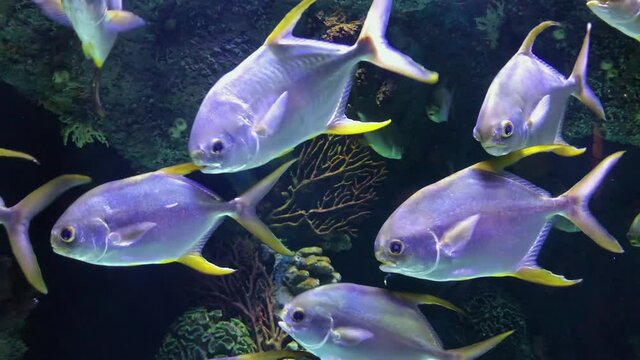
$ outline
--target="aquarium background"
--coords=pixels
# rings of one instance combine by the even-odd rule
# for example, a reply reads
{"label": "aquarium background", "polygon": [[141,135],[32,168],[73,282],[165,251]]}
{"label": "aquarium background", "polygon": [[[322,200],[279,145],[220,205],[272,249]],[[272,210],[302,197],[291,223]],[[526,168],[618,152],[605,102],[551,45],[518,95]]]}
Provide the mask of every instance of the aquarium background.
{"label": "aquarium background", "polygon": [[[289,157],[300,160],[260,205],[259,214],[292,249],[313,247],[292,263],[272,256],[231,219],[217,230],[205,248],[205,257],[221,265],[239,264],[243,270],[236,281],[208,278],[178,264],[107,269],[54,255],[48,242],[51,226],[69,204],[92,186],[188,160],[185,143],[199,104],[212,84],[257,48],[295,1],[135,1],[124,6],[144,18],[148,26],[121,36],[106,63],[101,86],[106,118],[93,115],[88,91],[93,65],[84,60],[74,33],[48,20],[27,0],[0,0],[0,146],[32,153],[43,165],[3,158],[0,173],[0,193],[9,206],[51,178],[67,172],[90,175],[94,183],[66,193],[31,223],[31,239],[50,291],[45,297],[32,291],[16,267],[4,234],[0,243],[0,359],[196,359],[259,350],[290,343],[281,333],[255,329],[256,317],[267,302],[336,280],[382,287],[384,278],[371,251],[376,233],[390,213],[415,191],[488,156],[470,135],[485,92],[496,73],[514,53],[529,29],[543,20],[558,20],[565,26],[542,33],[533,49],[536,55],[567,75],[573,66],[588,21],[593,22],[588,81],[604,105],[609,121],[601,123],[581,104],[572,98],[565,121],[565,137],[572,145],[589,147],[586,155],[567,159],[542,154],[518,163],[512,171],[557,195],[564,192],[593,167],[594,125],[600,130],[605,155],[622,149],[628,152],[605,180],[590,204],[595,217],[622,243],[626,253],[618,255],[601,250],[583,234],[552,230],[539,258],[540,265],[569,278],[584,278],[583,284],[568,288],[549,288],[509,278],[472,280],[454,283],[437,283],[392,276],[387,279],[388,288],[439,295],[468,311],[468,319],[435,307],[423,308],[447,348],[461,347],[510,329],[518,331],[482,359],[640,359],[640,251],[624,239],[630,223],[640,209],[640,46],[591,14],[581,1],[484,1],[396,0],[388,34],[390,43],[441,74],[441,80],[456,91],[450,121],[439,124],[427,120],[426,109],[433,101],[435,87],[418,84],[363,63],[357,72],[348,115],[361,112],[374,121],[392,118],[404,145],[403,160],[383,159],[365,145],[361,137],[321,137],[298,147]],[[295,32],[301,36],[353,44],[370,2],[357,0],[319,0],[305,16]],[[285,161],[280,158],[263,167],[237,175],[190,176],[229,200]],[[250,311],[242,312],[234,301],[252,284],[265,291],[252,293]],[[306,170],[316,164],[329,161],[341,157],[328,178]],[[291,268],[309,270],[308,278],[292,276]],[[319,204],[330,211],[319,218],[312,214]],[[335,208],[341,194],[347,194],[347,206]]]}

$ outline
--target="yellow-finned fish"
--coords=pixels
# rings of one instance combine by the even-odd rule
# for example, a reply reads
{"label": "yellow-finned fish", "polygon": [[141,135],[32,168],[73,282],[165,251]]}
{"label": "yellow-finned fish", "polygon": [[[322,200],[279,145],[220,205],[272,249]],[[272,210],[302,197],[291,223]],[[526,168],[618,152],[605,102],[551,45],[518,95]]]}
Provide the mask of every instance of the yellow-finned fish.
{"label": "yellow-finned fish", "polygon": [[640,41],[640,0],[592,0],[587,2],[587,5],[595,15],[613,27],[625,34],[639,41]]}
{"label": "yellow-finned fish", "polygon": [[222,77],[209,91],[201,105],[191,130],[189,142],[189,152],[194,163],[203,166],[204,173],[229,173],[258,167],[287,152],[302,142],[324,133],[348,135],[374,131],[387,125],[390,121],[365,123],[346,118],[345,111],[351,88],[352,78],[359,62],[366,61],[385,69],[425,83],[436,83],[439,75],[426,69],[388,44],[385,34],[392,6],[392,0],[373,0],[359,38],[353,46],[349,46],[295,37],[292,32],[302,13],[316,1],[304,0],[285,16],[263,45],[233,70]]}

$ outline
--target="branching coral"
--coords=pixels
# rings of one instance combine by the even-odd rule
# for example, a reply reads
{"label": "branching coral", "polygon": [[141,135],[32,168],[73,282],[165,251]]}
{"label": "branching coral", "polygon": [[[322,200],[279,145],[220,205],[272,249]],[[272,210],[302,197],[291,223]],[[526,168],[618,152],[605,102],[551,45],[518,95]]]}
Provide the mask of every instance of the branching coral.
{"label": "branching coral", "polygon": [[369,216],[371,202],[376,199],[376,190],[388,173],[384,163],[374,161],[368,148],[353,137],[320,136],[305,145],[300,153],[296,168],[291,177],[291,185],[280,194],[284,197],[284,203],[271,212],[269,220],[272,228],[295,228],[299,237],[304,230],[303,225],[313,234],[321,236],[335,235],[354,236],[358,233],[357,224]]}
{"label": "branching coral", "polygon": [[[262,248],[250,239],[242,237],[234,240],[232,244],[220,244],[219,249],[225,249],[218,254],[217,258],[226,258],[226,264],[239,270],[232,275],[208,279],[203,288],[203,296],[207,298],[207,307],[216,308],[223,308],[241,317],[248,326],[253,337],[258,351],[279,350],[283,349],[288,335],[277,325],[277,305],[275,301],[275,287],[273,279],[273,264],[266,264],[265,257],[269,257],[270,253]],[[272,257],[269,262],[273,262]]]}
{"label": "branching coral", "polygon": [[485,15],[481,17],[476,17],[475,20],[477,29],[485,32],[485,37],[488,42],[491,49],[495,49],[498,45],[499,33],[499,29],[503,22],[504,22],[505,8],[504,2],[500,1],[496,1],[494,6],[488,5]]}
{"label": "branching coral", "polygon": [[88,144],[93,143],[97,141],[107,146],[108,144],[106,137],[102,132],[95,130],[91,124],[76,122],[71,117],[62,116],[60,120],[63,125],[61,132],[64,145],[68,144],[69,139],[79,148],[81,148]]}

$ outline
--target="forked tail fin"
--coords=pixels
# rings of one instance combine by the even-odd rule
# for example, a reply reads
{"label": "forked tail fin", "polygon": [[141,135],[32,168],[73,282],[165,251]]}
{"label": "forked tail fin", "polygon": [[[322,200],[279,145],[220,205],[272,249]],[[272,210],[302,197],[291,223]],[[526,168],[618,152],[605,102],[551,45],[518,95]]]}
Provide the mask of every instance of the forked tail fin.
{"label": "forked tail fin", "polygon": [[278,180],[284,173],[296,160],[292,160],[284,164],[254,186],[241,196],[231,201],[231,204],[236,208],[232,216],[233,218],[262,242],[278,253],[288,256],[294,256],[293,252],[285,247],[282,243],[262,221],[256,216],[256,204],[266,196]]}
{"label": "forked tail fin", "polygon": [[593,217],[588,208],[588,204],[591,197],[594,192],[611,169],[625,152],[618,152],[607,157],[595,168],[561,197],[569,200],[570,206],[561,215],[567,218],[577,226],[584,233],[600,246],[608,250],[617,253],[625,252],[615,238]]}
{"label": "forked tail fin", "polygon": [[590,40],[591,24],[589,22],[583,44],[569,79],[575,81],[577,87],[577,91],[573,95],[577,98],[599,117],[601,119],[605,119],[605,115],[603,107],[599,99],[593,92],[586,82],[589,48]]}
{"label": "forked tail fin", "polygon": [[386,40],[385,35],[392,6],[392,0],[374,0],[368,13],[359,38],[355,48],[366,53],[364,60],[368,61],[380,67],[424,83],[433,84],[437,82],[439,77],[438,73],[428,70],[406,55],[391,47]]}
{"label": "forked tail fin", "polygon": [[90,182],[92,180],[86,176],[76,175],[65,175],[57,178],[47,183],[30,194],[16,205],[10,208],[5,208],[0,200],[0,224],[5,225],[9,239],[12,251],[25,276],[31,285],[40,292],[46,294],[48,290],[42,277],[41,271],[31,245],[28,233],[31,219],[44,209],[60,195],[64,192],[73,187]]}

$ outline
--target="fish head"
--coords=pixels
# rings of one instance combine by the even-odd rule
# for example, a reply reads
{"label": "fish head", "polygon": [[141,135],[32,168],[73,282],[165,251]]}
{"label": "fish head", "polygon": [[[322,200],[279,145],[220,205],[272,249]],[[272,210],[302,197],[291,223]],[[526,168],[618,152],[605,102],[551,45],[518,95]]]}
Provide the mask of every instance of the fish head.
{"label": "fish head", "polygon": [[407,276],[416,277],[430,273],[437,267],[440,259],[440,250],[437,237],[435,233],[427,228],[424,228],[419,221],[405,221],[395,222],[392,215],[392,218],[386,222],[376,238],[374,247],[376,259],[381,263],[380,269],[385,272],[402,274]]}
{"label": "fish head", "polygon": [[306,349],[313,350],[322,347],[329,338],[333,329],[334,321],[329,309],[330,305],[327,298],[321,294],[322,287],[308,291],[297,296],[285,305],[280,315],[281,320],[279,326]]}
{"label": "fish head", "polygon": [[505,155],[521,148],[527,135],[526,128],[520,125],[525,123],[522,109],[518,107],[512,108],[503,103],[488,107],[483,106],[473,131],[473,137],[479,142],[488,153],[494,156],[498,156]]}
{"label": "fish head", "polygon": [[106,254],[108,250],[108,237],[110,233],[110,229],[105,221],[98,217],[69,216],[69,214],[64,214],[53,227],[50,238],[52,247],[55,253],[81,261],[97,264]]}
{"label": "fish head", "polygon": [[199,166],[203,166],[202,173],[223,173],[236,172],[248,167],[258,153],[258,135],[253,131],[250,112],[245,104],[236,99],[229,99],[219,98],[217,99],[206,99],[199,111],[192,128],[189,143],[189,151],[192,161]]}
{"label": "fish head", "polygon": [[632,20],[637,16],[640,9],[640,4],[635,0],[589,0],[587,5],[593,13],[602,19],[608,22],[614,23],[627,22]]}

